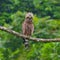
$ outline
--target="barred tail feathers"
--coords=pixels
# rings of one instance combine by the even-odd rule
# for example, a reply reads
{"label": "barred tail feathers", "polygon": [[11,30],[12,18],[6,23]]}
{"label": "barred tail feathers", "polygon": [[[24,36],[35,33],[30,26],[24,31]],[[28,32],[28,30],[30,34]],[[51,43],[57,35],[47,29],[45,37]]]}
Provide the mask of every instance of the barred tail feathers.
{"label": "barred tail feathers", "polygon": [[29,43],[27,39],[24,39],[24,42],[23,42],[26,48],[30,47],[29,46]]}

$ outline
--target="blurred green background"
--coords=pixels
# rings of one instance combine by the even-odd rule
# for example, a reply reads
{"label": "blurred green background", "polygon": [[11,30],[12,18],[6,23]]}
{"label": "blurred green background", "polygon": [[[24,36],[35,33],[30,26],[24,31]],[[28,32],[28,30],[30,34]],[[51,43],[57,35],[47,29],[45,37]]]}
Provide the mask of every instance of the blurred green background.
{"label": "blurred green background", "polygon": [[[33,33],[32,37],[43,38],[47,38],[45,39],[50,38],[60,38],[60,0],[0,0],[0,26],[4,26],[5,27],[16,31],[17,32],[22,33],[22,23],[24,20],[26,12],[32,12],[34,15],[33,21],[35,28],[34,35]],[[0,60],[60,60],[60,42],[52,42],[48,43],[40,42],[29,41],[29,46],[30,44],[29,51],[25,50],[23,42],[23,39],[15,36],[6,32],[0,30]]]}

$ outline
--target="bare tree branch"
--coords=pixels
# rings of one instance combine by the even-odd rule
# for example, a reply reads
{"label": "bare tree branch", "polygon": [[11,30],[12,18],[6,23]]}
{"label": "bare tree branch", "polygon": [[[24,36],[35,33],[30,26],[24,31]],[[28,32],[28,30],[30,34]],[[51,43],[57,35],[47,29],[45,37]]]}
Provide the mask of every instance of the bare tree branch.
{"label": "bare tree branch", "polygon": [[60,42],[60,38],[50,39],[48,39],[36,38],[28,36],[26,36],[17,32],[16,32],[5,27],[0,26],[0,30],[2,30],[12,34],[18,37],[26,38],[30,40],[36,41],[40,42],[38,41],[43,42]]}

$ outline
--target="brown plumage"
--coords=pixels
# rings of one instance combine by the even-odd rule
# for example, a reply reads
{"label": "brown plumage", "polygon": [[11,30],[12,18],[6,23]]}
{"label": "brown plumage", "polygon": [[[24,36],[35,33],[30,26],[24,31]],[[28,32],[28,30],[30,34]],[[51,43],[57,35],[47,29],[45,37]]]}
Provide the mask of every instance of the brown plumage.
{"label": "brown plumage", "polygon": [[[25,19],[22,25],[22,30],[24,35],[31,36],[33,34],[34,28],[33,21],[32,23],[33,18],[33,14],[29,12],[29,13],[26,14]],[[24,42],[25,46],[28,46],[28,40],[26,39],[24,39]]]}

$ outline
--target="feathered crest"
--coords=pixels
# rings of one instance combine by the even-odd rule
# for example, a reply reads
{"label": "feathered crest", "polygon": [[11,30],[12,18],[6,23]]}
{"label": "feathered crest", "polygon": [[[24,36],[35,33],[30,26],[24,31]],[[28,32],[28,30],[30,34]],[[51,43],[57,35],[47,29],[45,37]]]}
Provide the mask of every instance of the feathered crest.
{"label": "feathered crest", "polygon": [[28,12],[25,17],[25,18],[30,17],[34,18],[33,17],[33,13],[29,12]]}

